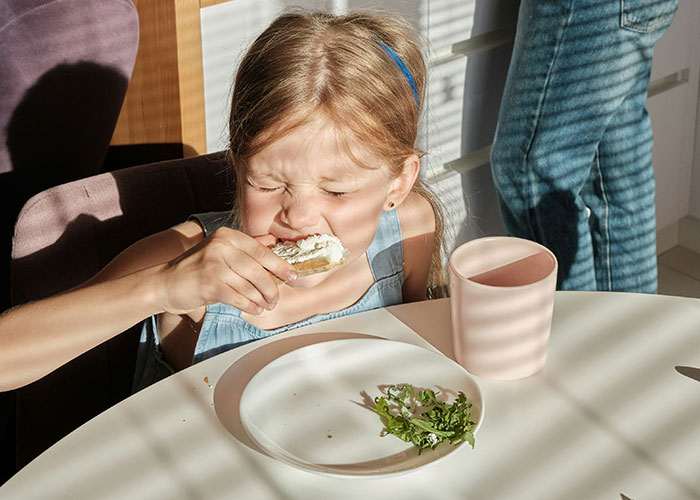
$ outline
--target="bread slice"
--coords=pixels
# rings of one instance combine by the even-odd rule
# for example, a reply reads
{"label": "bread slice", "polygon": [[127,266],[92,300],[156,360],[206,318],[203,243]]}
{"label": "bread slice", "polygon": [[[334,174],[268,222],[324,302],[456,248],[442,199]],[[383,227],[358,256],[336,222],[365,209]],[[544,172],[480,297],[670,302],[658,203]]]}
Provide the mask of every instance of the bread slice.
{"label": "bread slice", "polygon": [[327,271],[346,263],[349,252],[336,236],[328,234],[315,234],[302,240],[281,242],[271,247],[273,252],[294,266],[300,277]]}

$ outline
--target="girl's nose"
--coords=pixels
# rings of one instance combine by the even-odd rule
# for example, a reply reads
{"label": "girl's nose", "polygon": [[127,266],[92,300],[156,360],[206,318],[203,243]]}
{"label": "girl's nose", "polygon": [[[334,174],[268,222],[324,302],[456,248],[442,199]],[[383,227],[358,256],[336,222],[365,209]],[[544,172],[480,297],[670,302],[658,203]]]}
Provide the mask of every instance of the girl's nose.
{"label": "girl's nose", "polygon": [[290,197],[282,207],[281,218],[282,222],[294,229],[300,230],[307,227],[313,227],[318,223],[319,214],[312,204],[302,198],[296,197]]}

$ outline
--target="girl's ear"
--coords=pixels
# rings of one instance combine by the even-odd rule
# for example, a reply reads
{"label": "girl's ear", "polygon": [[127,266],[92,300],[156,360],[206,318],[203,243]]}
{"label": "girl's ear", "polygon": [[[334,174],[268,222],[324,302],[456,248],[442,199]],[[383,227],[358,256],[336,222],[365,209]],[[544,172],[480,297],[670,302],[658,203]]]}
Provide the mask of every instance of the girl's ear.
{"label": "girl's ear", "polygon": [[413,154],[405,160],[402,171],[399,176],[392,180],[386,196],[386,200],[384,206],[384,210],[392,210],[401,204],[409,194],[418,176],[420,169],[420,160],[417,155]]}

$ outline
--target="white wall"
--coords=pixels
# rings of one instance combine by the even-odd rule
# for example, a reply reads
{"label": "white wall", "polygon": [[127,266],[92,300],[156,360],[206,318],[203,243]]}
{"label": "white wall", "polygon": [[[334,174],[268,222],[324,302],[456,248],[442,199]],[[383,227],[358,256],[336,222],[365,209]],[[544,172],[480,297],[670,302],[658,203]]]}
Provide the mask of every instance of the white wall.
{"label": "white wall", "polygon": [[[696,178],[695,185],[691,182],[693,171],[700,69],[700,5],[697,0],[681,0],[679,9],[670,28],[656,45],[651,77],[651,88],[666,78],[670,81],[675,74],[679,84],[665,91],[649,97],[647,104],[652,121],[654,136],[653,160],[657,186],[657,229],[674,223],[691,212],[691,204],[696,205],[695,211],[700,217],[700,202],[697,195],[700,191],[700,179]],[[700,169],[700,164],[696,163],[696,169]]]}
{"label": "white wall", "polygon": [[[398,11],[416,23],[427,38],[430,65],[428,99],[420,137],[420,146],[428,152],[424,162],[424,173],[433,183],[448,211],[449,224],[453,231],[449,246],[483,235],[504,234],[488,163],[488,148],[492,139],[512,46],[507,35],[494,46],[483,50],[481,36],[514,26],[519,0],[390,0],[378,1],[354,0],[232,0],[202,10],[202,26],[208,151],[225,148],[230,87],[233,72],[246,47],[280,10],[291,5],[330,9],[336,12],[359,8],[378,6]],[[657,45],[652,74],[652,86],[660,91],[648,99],[655,137],[653,157],[657,180],[657,226],[661,228],[690,213],[700,217],[700,196],[690,196],[700,192],[700,152],[695,152],[700,50],[700,3],[696,0],[681,0],[680,10],[668,32]],[[455,45],[466,40],[474,42],[469,57],[449,54]]]}
{"label": "white wall", "polygon": [[[689,92],[694,92],[697,102],[695,109],[695,122],[687,125],[689,133],[693,125],[695,133],[692,145],[693,151],[692,169],[690,187],[689,214],[700,219],[700,3],[696,0],[682,0],[688,18],[684,25],[687,40],[685,43],[689,45],[690,51],[688,62],[691,68],[691,88]],[[688,99],[688,108],[692,106],[690,97]],[[700,236],[695,243],[700,245]],[[688,143],[692,142],[689,138]],[[692,84],[694,81],[694,89]]]}

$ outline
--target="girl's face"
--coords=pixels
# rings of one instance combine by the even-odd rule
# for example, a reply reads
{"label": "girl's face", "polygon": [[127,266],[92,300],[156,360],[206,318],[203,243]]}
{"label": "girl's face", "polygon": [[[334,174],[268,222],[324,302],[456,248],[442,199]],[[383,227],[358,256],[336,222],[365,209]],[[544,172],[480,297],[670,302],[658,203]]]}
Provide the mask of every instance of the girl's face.
{"label": "girl's face", "polygon": [[[379,167],[375,169],[362,168],[347,157],[335,135],[335,129],[321,121],[315,121],[297,128],[271,144],[249,160],[247,169],[238,169],[238,179],[242,182],[241,199],[241,224],[244,232],[266,243],[273,243],[280,240],[298,240],[317,233],[328,233],[336,235],[350,252],[349,263],[362,256],[374,237],[382,211],[395,188],[396,181],[389,176],[387,167],[365,156],[358,158],[367,165]],[[323,274],[299,279],[296,286],[312,286],[323,280],[327,272]]]}

